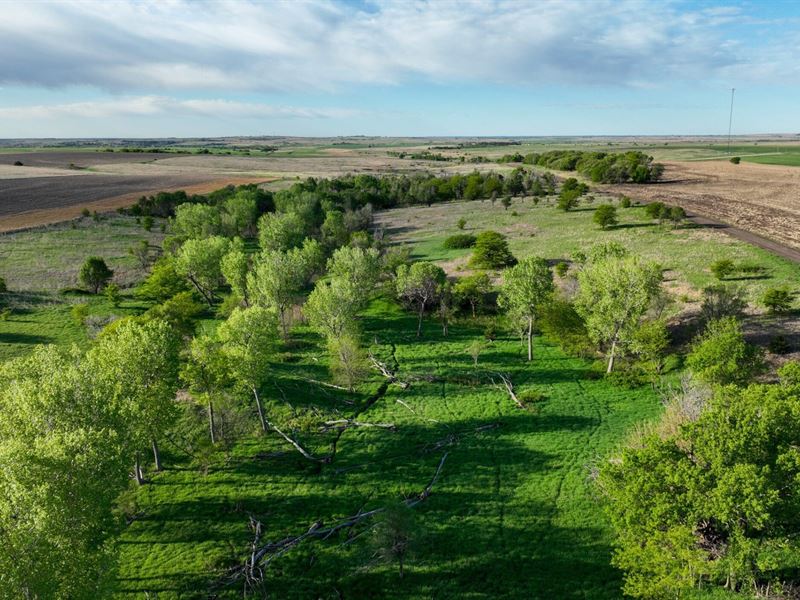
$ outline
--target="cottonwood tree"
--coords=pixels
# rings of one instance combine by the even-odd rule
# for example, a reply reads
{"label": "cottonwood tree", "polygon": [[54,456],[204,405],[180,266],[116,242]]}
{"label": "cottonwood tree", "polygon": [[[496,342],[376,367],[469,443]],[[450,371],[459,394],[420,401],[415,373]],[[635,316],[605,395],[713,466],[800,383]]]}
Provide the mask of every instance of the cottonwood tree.
{"label": "cottonwood tree", "polygon": [[465,302],[470,305],[472,316],[476,317],[476,309],[484,303],[486,295],[492,290],[491,280],[486,273],[481,273],[460,278],[456,282],[453,289],[454,295],[459,302]]}
{"label": "cottonwood tree", "polygon": [[744,384],[764,369],[762,352],[758,347],[750,345],[745,341],[739,321],[733,317],[727,317],[709,322],[706,328],[694,341],[686,360],[687,366],[697,378],[706,383],[719,385],[736,384]]}
{"label": "cottonwood tree", "polygon": [[284,340],[288,339],[288,311],[295,303],[302,289],[306,286],[319,258],[316,254],[318,246],[307,245],[304,249],[296,248],[285,252],[275,251],[262,252],[255,261],[254,268],[247,276],[247,288],[250,299],[258,305],[274,308],[278,313]]}
{"label": "cottonwood tree", "polygon": [[246,306],[249,305],[247,290],[247,276],[249,269],[249,263],[247,255],[244,250],[244,246],[239,238],[235,238],[231,243],[229,250],[222,259],[220,267],[222,275],[226,283],[230,286],[232,291]]}
{"label": "cottonwood tree", "polygon": [[533,327],[540,310],[540,306],[550,298],[554,290],[553,277],[552,273],[544,259],[537,257],[528,257],[504,272],[503,283],[498,301],[500,305],[508,311],[510,317],[522,327],[527,343],[528,361],[532,361],[533,351]]}
{"label": "cottonwood tree", "polygon": [[216,297],[215,292],[223,283],[221,264],[223,258],[229,250],[229,240],[219,235],[198,239],[189,239],[181,247],[176,258],[176,271],[185,276],[211,307]]}
{"label": "cottonwood tree", "polygon": [[301,216],[293,212],[286,213],[266,213],[259,218],[258,225],[258,234],[260,247],[264,251],[286,251],[301,246],[306,236],[306,226]]}
{"label": "cottonwood tree", "polygon": [[272,310],[257,306],[246,308],[235,308],[229,317],[218,329],[217,334],[222,345],[221,349],[227,361],[227,367],[233,380],[250,392],[254,398],[261,427],[265,433],[269,427],[258,391],[267,374],[268,362],[274,351],[274,345],[277,335],[277,326],[275,314]]}
{"label": "cottonwood tree", "polygon": [[659,292],[662,275],[660,267],[654,263],[643,261],[634,256],[617,257],[610,253],[606,258],[589,262],[578,274],[579,289],[575,302],[575,308],[585,322],[590,338],[595,342],[608,348],[607,374],[613,371],[615,359],[622,346],[629,342],[644,315]]}
{"label": "cottonwood tree", "polygon": [[205,405],[208,422],[211,444],[217,443],[217,430],[215,418],[214,405],[215,398],[220,395],[230,382],[229,366],[218,340],[210,336],[204,335],[192,339],[181,372],[181,378],[186,384],[195,400]]}
{"label": "cottonwood tree", "polygon": [[378,251],[372,248],[366,249],[354,247],[342,247],[335,251],[327,264],[328,273],[333,277],[346,280],[352,287],[355,295],[349,301],[359,303],[359,310],[365,305],[380,276],[381,268],[381,261]]}
{"label": "cottonwood tree", "polygon": [[221,228],[222,232],[231,237],[235,236],[252,237],[253,232],[257,215],[257,204],[256,199],[252,194],[246,193],[239,193],[227,199],[224,203],[220,216]]}
{"label": "cottonwood tree", "polygon": [[118,403],[101,392],[108,385],[98,385],[105,375],[86,368],[78,352],[66,353],[52,346],[38,348],[24,358],[9,361],[0,368],[0,536],[0,598],[95,598],[107,595],[113,546],[107,543],[116,528],[112,509],[118,494],[127,486],[127,470],[132,450],[127,428],[130,422]]}
{"label": "cottonwood tree", "polygon": [[186,238],[204,238],[220,234],[221,230],[220,213],[216,206],[192,203],[179,204],[175,209],[175,215],[171,221],[171,229],[174,234]]}
{"label": "cottonwood tree", "polygon": [[173,423],[177,415],[175,396],[178,388],[179,340],[168,323],[161,320],[152,320],[142,323],[131,320],[122,320],[100,334],[94,347],[87,353],[86,360],[90,370],[101,376],[102,380],[111,383],[110,389],[103,390],[107,398],[114,398],[130,421],[128,429],[131,442],[135,448],[135,477],[138,484],[143,483],[139,455],[141,448],[151,446],[156,470],[162,469],[158,444],[158,440]]}
{"label": "cottonwood tree", "polygon": [[417,337],[421,336],[423,316],[426,308],[436,300],[446,280],[445,272],[435,264],[428,262],[416,262],[410,266],[402,265],[397,269],[396,288],[399,296],[417,309],[418,315]]}

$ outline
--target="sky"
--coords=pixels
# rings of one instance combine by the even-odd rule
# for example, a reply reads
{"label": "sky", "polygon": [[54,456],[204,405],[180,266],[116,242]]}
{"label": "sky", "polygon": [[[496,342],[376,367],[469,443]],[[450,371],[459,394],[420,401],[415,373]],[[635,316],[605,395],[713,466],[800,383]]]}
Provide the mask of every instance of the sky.
{"label": "sky", "polygon": [[61,137],[182,137],[258,135],[334,136],[339,135],[431,136],[678,135],[727,134],[731,89],[736,87],[733,134],[800,133],[800,5],[799,1],[704,2],[616,0],[358,1],[115,1],[4,1],[0,21],[0,138]]}

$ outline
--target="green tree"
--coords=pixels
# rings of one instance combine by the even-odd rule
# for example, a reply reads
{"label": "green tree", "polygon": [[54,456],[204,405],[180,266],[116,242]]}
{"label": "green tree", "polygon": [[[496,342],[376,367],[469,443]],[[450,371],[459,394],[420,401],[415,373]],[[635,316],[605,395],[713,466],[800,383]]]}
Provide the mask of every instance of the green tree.
{"label": "green tree", "polygon": [[263,251],[286,251],[301,246],[306,236],[306,226],[301,216],[293,212],[286,213],[266,213],[259,218],[258,227],[259,244]]}
{"label": "green tree", "polygon": [[255,196],[247,192],[239,192],[224,202],[220,216],[221,230],[224,234],[230,237],[238,236],[243,237],[252,237],[254,232],[257,215],[257,204]]}
{"label": "green tree", "polygon": [[260,424],[263,431],[267,432],[268,422],[259,394],[259,389],[267,374],[269,360],[274,352],[274,345],[277,335],[277,326],[275,312],[262,307],[254,306],[245,309],[236,308],[218,330],[218,335],[222,345],[222,352],[226,358],[230,375],[237,383],[252,393],[255,401]]}
{"label": "green tree", "polygon": [[211,307],[216,297],[216,291],[223,283],[221,264],[230,247],[230,241],[220,236],[211,236],[205,238],[189,239],[181,246],[176,259],[176,271],[185,276]]}
{"label": "green tree", "polygon": [[477,236],[472,256],[470,260],[470,264],[477,267],[491,269],[504,267],[513,264],[516,260],[510,252],[506,238],[502,234],[492,231],[486,231],[481,233]]}
{"label": "green tree", "polygon": [[118,285],[112,282],[105,286],[104,293],[105,297],[114,308],[118,308],[121,303],[122,297],[120,289]]}
{"label": "green tree", "polygon": [[397,564],[400,579],[404,578],[404,570],[406,561],[414,546],[416,526],[413,510],[404,503],[387,506],[379,518],[374,531],[374,542],[377,554],[384,562]]}
{"label": "green tree", "polygon": [[578,274],[579,290],[574,307],[584,320],[591,340],[608,348],[607,374],[612,372],[616,355],[631,339],[645,313],[660,290],[662,276],[660,267],[653,263],[644,262],[633,256],[610,257],[589,263]]}
{"label": "green tree", "polygon": [[598,481],[616,534],[614,563],[625,572],[624,594],[639,598],[680,598],[717,588],[749,595],[756,589],[780,588],[780,582],[792,571],[799,552],[800,513],[795,508],[800,498],[800,465],[795,444],[800,437],[800,396],[795,389],[779,386],[751,386],[745,389],[730,387],[720,388],[699,415],[682,415],[679,425],[648,432],[601,464]]}
{"label": "green tree", "polygon": [[176,262],[174,258],[167,256],[160,259],[154,264],[150,273],[146,279],[142,282],[135,292],[137,296],[162,302],[172,297],[181,292],[188,291],[189,288],[185,277],[178,273],[176,267]]}
{"label": "green tree", "polygon": [[739,321],[732,317],[726,317],[718,320],[709,322],[704,332],[695,339],[686,360],[687,366],[698,379],[709,384],[725,385],[730,384],[746,384],[757,374],[763,370],[763,352],[758,348],[747,343],[744,338]]}
{"label": "green tree", "polygon": [[204,306],[198,302],[194,293],[188,290],[179,293],[152,307],[141,317],[145,320],[155,319],[166,321],[176,333],[184,337],[189,337],[194,333],[197,318],[204,312]]}
{"label": "green tree", "polygon": [[366,249],[354,247],[342,247],[335,251],[327,263],[328,272],[332,277],[345,279],[352,288],[352,296],[348,301],[358,305],[357,311],[362,309],[366,304],[379,278],[381,269],[381,261],[378,251],[374,249]]}
{"label": "green tree", "polygon": [[220,234],[222,230],[219,211],[217,207],[203,204],[185,203],[178,205],[175,209],[175,215],[171,222],[171,229],[174,234],[186,238],[203,238]]}
{"label": "green tree", "polygon": [[601,204],[594,210],[593,219],[594,223],[600,226],[604,230],[617,225],[618,223],[616,208],[609,204]]}
{"label": "green tree", "polygon": [[475,317],[477,308],[481,306],[484,302],[487,294],[490,293],[492,288],[491,281],[488,275],[484,273],[477,274],[464,277],[458,279],[455,284],[453,290],[457,301],[470,304],[472,316]]}
{"label": "green tree", "polygon": [[233,293],[248,306],[247,283],[247,276],[249,269],[249,261],[243,245],[239,239],[235,238],[231,244],[229,250],[222,259],[220,266],[222,275],[226,283],[230,286]]}
{"label": "green tree", "polygon": [[113,383],[115,393],[131,424],[128,428],[130,440],[136,450],[134,474],[138,483],[143,483],[139,459],[139,451],[148,446],[152,449],[156,470],[161,470],[162,466],[159,452],[158,441],[171,426],[177,416],[175,397],[178,386],[178,355],[179,341],[170,325],[164,321],[154,319],[140,324],[132,320],[125,320],[107,332],[100,335],[95,346],[88,352],[86,358],[90,369]]}
{"label": "green tree", "polygon": [[793,295],[788,289],[782,288],[770,288],[763,294],[762,302],[767,309],[772,313],[788,312],[791,308],[793,299]]}
{"label": "green tree", "polygon": [[423,316],[426,308],[436,300],[446,280],[445,272],[435,264],[428,262],[416,262],[410,266],[402,265],[397,269],[396,288],[399,296],[417,309],[418,315],[417,337],[421,336]]}
{"label": "green tree", "polygon": [[203,335],[192,339],[180,373],[181,378],[185,383],[194,399],[205,406],[211,443],[215,445],[218,437],[214,406],[215,400],[230,383],[230,374],[228,361],[218,340],[208,335]]}
{"label": "green tree", "polygon": [[539,313],[540,306],[550,298],[554,290],[553,276],[546,260],[538,257],[528,257],[504,272],[503,283],[498,301],[501,307],[506,309],[513,321],[520,325],[526,339],[528,361],[532,361],[533,351],[533,331],[534,323]]}
{"label": "green tree", "polygon": [[109,268],[101,257],[93,256],[87,258],[81,267],[79,273],[79,282],[90,290],[95,294],[99,293],[100,288],[107,284],[113,276],[114,272]]}

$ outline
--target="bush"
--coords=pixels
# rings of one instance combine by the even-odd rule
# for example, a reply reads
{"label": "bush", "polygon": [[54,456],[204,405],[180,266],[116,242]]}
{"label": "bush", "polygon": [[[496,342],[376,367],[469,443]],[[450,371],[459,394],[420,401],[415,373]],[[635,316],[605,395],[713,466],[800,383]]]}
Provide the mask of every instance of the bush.
{"label": "bush", "polygon": [[465,218],[461,217],[457,222],[457,228],[462,231],[465,227],[467,222]]}
{"label": "bush", "polygon": [[664,210],[665,208],[665,204],[661,202],[653,202],[645,205],[645,214],[651,219],[658,219]]}
{"label": "bush", "polygon": [[737,156],[735,156],[730,158],[730,162],[733,164],[740,164],[741,160],[741,158]]}
{"label": "bush", "polygon": [[778,375],[782,384],[791,386],[800,385],[800,361],[791,361],[786,363],[777,370]]}
{"label": "bush", "polygon": [[721,259],[716,261],[710,265],[710,271],[717,279],[722,280],[734,273],[737,270],[734,264],[731,260],[725,259]]}
{"label": "bush", "polygon": [[746,293],[744,289],[738,286],[731,285],[718,284],[706,287],[703,291],[704,298],[701,307],[701,316],[705,322],[716,320],[726,317],[737,317],[741,316],[747,306]]}
{"label": "bush", "polygon": [[609,204],[604,204],[597,207],[593,216],[593,222],[598,225],[604,230],[618,224],[616,209],[615,207]]}
{"label": "bush", "polygon": [[107,285],[104,290],[104,294],[107,299],[112,305],[115,308],[119,307],[121,302],[122,298],[119,286],[112,282]]}
{"label": "bush", "polygon": [[632,206],[632,202],[630,198],[626,196],[622,196],[619,202],[620,207],[624,208],[628,208]]}
{"label": "bush", "polygon": [[0,276],[0,293],[6,293],[8,290],[6,282],[4,278]]}
{"label": "bush", "polygon": [[793,297],[792,293],[789,290],[781,288],[771,288],[766,291],[762,299],[762,302],[767,309],[772,313],[777,313],[789,311],[791,308]]}
{"label": "bush", "polygon": [[113,271],[109,268],[101,257],[93,256],[86,259],[79,272],[79,282],[96,294],[113,276]]}
{"label": "bush", "polygon": [[704,332],[696,338],[687,357],[686,364],[696,377],[707,384],[725,385],[730,384],[746,384],[764,368],[762,350],[747,343],[744,339],[739,321],[731,317],[710,322]]}
{"label": "bush", "polygon": [[541,307],[538,321],[538,325],[544,335],[550,340],[556,343],[567,353],[580,356],[589,356],[593,351],[593,346],[591,342],[583,319],[577,312],[572,303],[564,300],[556,299]]}
{"label": "bush", "polygon": [[791,351],[791,347],[788,341],[785,336],[781,335],[777,335],[771,339],[767,347],[770,353],[780,355],[787,354]]}
{"label": "bush", "polygon": [[569,263],[564,261],[556,264],[554,268],[557,275],[562,278],[565,277],[568,272],[569,268]]}
{"label": "bush", "polygon": [[13,163],[15,167],[16,166],[24,166],[22,162],[18,160]]}
{"label": "bush", "polygon": [[88,304],[83,303],[81,304],[77,304],[72,307],[70,311],[70,314],[74,322],[79,326],[83,327],[89,314],[89,308]]}
{"label": "bush", "polygon": [[476,239],[474,247],[474,251],[470,263],[471,265],[482,268],[501,268],[515,264],[516,260],[510,252],[505,236],[493,231],[487,231],[479,234]]}
{"label": "bush", "polygon": [[460,249],[471,248],[475,246],[477,238],[473,235],[469,234],[456,234],[445,239],[442,246],[447,249]]}

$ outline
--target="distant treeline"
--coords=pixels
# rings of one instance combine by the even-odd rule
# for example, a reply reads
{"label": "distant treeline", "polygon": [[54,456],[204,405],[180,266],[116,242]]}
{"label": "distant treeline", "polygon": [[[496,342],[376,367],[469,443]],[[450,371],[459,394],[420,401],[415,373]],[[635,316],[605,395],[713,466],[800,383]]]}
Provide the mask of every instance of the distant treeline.
{"label": "distant treeline", "polygon": [[488,163],[493,161],[481,155],[467,156],[463,155],[459,156],[450,156],[439,153],[433,153],[429,151],[414,152],[414,153],[402,151],[388,151],[386,155],[402,159],[421,160],[444,162],[477,163]]}
{"label": "distant treeline", "polygon": [[429,205],[442,202],[525,195],[538,197],[556,193],[556,178],[550,173],[538,174],[518,168],[508,174],[475,172],[441,177],[424,173],[405,175],[376,176],[363,174],[349,175],[328,179],[308,178],[274,194],[253,184],[236,187],[229,186],[205,195],[187,195],[184,191],[166,192],[141,197],[127,212],[136,216],[172,217],[176,206],[186,203],[219,205],[243,190],[255,197],[258,214],[293,205],[302,205],[313,211],[326,211],[331,207],[341,210],[356,210],[369,204],[377,209],[416,205]]}
{"label": "distant treeline", "polygon": [[657,181],[663,173],[664,165],[653,162],[653,157],[639,151],[631,151],[623,153],[594,152],[570,150],[556,150],[543,153],[532,153],[525,155],[518,153],[501,157],[497,162],[502,163],[514,162],[539,166],[562,171],[576,171],[596,182],[605,183],[622,183],[626,182],[643,183]]}

